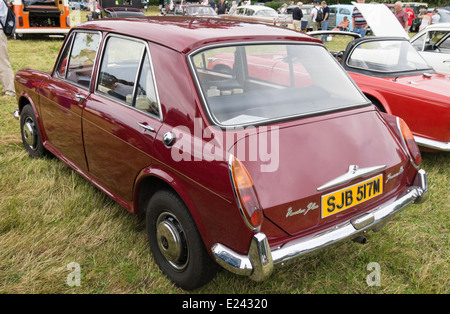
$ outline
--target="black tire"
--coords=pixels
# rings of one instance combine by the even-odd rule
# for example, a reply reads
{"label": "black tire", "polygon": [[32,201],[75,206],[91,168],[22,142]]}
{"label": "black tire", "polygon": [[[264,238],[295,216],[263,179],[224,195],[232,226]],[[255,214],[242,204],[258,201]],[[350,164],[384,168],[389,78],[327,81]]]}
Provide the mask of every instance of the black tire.
{"label": "black tire", "polygon": [[162,190],[155,193],[149,201],[146,213],[146,222],[148,239],[150,247],[156,263],[167,277],[178,286],[186,290],[192,290],[200,287],[206,284],[214,278],[218,269],[218,264],[213,261],[206,250],[202,239],[194,221],[183,201],[179,198],[177,194],[169,190]]}
{"label": "black tire", "polygon": [[44,148],[36,117],[31,105],[25,105],[21,111],[20,120],[20,125],[22,141],[25,149],[31,157],[36,158],[42,157],[47,154],[47,150]]}

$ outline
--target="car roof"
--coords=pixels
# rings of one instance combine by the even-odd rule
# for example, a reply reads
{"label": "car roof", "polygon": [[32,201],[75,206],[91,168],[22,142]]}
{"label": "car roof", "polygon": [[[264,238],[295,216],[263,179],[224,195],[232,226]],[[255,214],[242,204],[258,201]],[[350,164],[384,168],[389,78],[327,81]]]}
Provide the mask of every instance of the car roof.
{"label": "car roof", "polygon": [[352,4],[333,4],[335,5],[330,5],[330,7],[337,7],[342,8],[340,7],[345,8],[352,8],[356,6]]}
{"label": "car roof", "polygon": [[256,11],[259,10],[268,10],[273,11],[271,10],[276,11],[273,8],[265,6],[259,5],[242,5],[244,6],[240,6],[235,9],[244,8],[248,8]]}
{"label": "car roof", "polygon": [[106,19],[90,21],[77,25],[73,30],[81,29],[88,30],[97,30],[126,35],[143,39],[154,42],[180,52],[187,53],[206,45],[218,44],[230,42],[265,41],[277,41],[284,40],[307,41],[321,43],[321,41],[293,30],[281,28],[265,24],[215,18],[184,17],[170,16],[163,16],[159,17],[134,17],[119,19]]}
{"label": "car roof", "polygon": [[450,23],[439,23],[435,24],[432,24],[426,27],[426,30],[435,29],[437,29],[450,30]]}

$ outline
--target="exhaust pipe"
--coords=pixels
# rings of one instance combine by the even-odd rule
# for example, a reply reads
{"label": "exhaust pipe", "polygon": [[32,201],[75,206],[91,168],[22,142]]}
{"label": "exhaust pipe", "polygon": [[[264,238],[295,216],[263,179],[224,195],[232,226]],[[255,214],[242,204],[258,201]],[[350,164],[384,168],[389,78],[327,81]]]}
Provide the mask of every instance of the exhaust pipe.
{"label": "exhaust pipe", "polygon": [[354,237],[353,241],[363,245],[367,243],[367,241],[366,237],[362,236],[359,236],[355,238]]}

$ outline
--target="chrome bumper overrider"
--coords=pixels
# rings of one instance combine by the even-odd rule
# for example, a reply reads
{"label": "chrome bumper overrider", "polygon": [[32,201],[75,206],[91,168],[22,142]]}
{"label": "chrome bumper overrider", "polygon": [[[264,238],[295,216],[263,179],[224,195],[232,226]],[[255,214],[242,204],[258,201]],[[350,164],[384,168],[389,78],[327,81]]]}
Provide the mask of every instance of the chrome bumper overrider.
{"label": "chrome bumper overrider", "polygon": [[297,239],[275,248],[270,248],[266,235],[261,232],[255,234],[251,241],[248,255],[241,255],[218,243],[212,246],[212,252],[219,264],[226,269],[236,274],[248,276],[255,281],[261,281],[269,277],[272,273],[274,268],[282,265],[297,258],[306,256],[345,241],[354,239],[371,230],[377,231],[385,225],[389,219],[412,203],[421,203],[426,200],[428,193],[427,176],[425,170],[419,170],[414,185],[402,194],[378,207],[360,216],[321,232],[313,235]]}

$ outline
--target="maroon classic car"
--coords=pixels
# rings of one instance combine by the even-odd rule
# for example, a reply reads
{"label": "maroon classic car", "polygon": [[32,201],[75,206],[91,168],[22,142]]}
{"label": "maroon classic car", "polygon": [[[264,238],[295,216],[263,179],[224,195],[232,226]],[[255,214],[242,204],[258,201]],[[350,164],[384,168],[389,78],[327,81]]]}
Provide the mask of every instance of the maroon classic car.
{"label": "maroon classic car", "polygon": [[[428,189],[425,171],[420,169],[421,157],[412,135],[403,120],[379,111],[368,100],[319,41],[297,32],[266,25],[216,19],[163,17],[92,21],[74,27],[67,37],[51,74],[29,69],[19,71],[16,76],[17,110],[24,147],[33,158],[52,153],[130,211],[145,217],[150,248],[159,267],[175,284],[187,290],[203,286],[214,277],[219,265],[235,273],[260,281],[269,277],[275,268],[292,260],[351,239],[362,242],[367,231],[379,229],[391,218],[410,204],[425,201]],[[229,68],[215,68],[210,65],[219,58],[225,58]],[[251,77],[255,67],[259,67],[258,77]]]}

